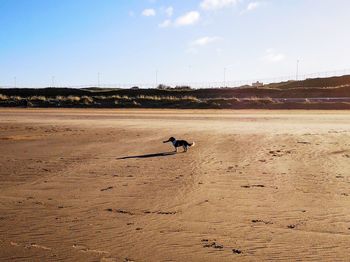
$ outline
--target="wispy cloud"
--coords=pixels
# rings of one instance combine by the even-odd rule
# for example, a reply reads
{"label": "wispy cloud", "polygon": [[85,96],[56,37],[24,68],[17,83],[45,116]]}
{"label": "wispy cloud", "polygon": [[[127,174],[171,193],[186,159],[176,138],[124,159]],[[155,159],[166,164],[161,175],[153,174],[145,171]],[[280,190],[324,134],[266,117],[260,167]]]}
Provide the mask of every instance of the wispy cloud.
{"label": "wispy cloud", "polygon": [[263,60],[274,63],[283,61],[286,57],[286,55],[282,53],[278,52],[272,48],[270,48],[265,51],[265,55],[263,56]]}
{"label": "wispy cloud", "polygon": [[171,17],[173,15],[174,9],[172,6],[169,6],[169,7],[165,9],[165,12],[168,17]]}
{"label": "wispy cloud", "polygon": [[221,38],[216,36],[212,37],[207,36],[203,37],[202,37],[195,40],[190,43],[191,46],[195,46],[199,47],[201,46],[205,46],[211,43],[216,42],[220,40],[221,40]]}
{"label": "wispy cloud", "polygon": [[[190,42],[188,47],[186,50],[187,53],[194,54],[198,54],[201,48],[202,48],[213,43],[221,40],[223,38],[216,36],[206,36],[193,40],[195,41]],[[218,54],[221,53],[221,48],[217,48],[217,50],[220,50],[219,52],[217,51]]]}
{"label": "wispy cloud", "polygon": [[161,27],[159,28],[165,28],[171,26],[172,23],[170,19],[167,19],[165,20],[157,26]]}
{"label": "wispy cloud", "polygon": [[258,8],[261,4],[260,2],[253,2],[249,3],[246,9],[246,11],[251,11]]}
{"label": "wispy cloud", "polygon": [[187,13],[182,16],[178,17],[175,21],[175,26],[183,26],[192,25],[198,22],[200,18],[200,13],[197,11],[192,11]]}
{"label": "wispy cloud", "polygon": [[254,1],[256,2],[252,2],[248,3],[248,5],[242,10],[240,14],[241,14],[241,15],[252,11],[255,10],[260,7],[265,3],[260,1],[261,2]]}
{"label": "wispy cloud", "polygon": [[150,8],[151,9],[145,9],[142,11],[142,15],[147,17],[154,16],[156,15],[156,11],[154,9]]}
{"label": "wispy cloud", "polygon": [[200,3],[200,7],[205,10],[216,10],[232,6],[239,2],[241,0],[204,0]]}

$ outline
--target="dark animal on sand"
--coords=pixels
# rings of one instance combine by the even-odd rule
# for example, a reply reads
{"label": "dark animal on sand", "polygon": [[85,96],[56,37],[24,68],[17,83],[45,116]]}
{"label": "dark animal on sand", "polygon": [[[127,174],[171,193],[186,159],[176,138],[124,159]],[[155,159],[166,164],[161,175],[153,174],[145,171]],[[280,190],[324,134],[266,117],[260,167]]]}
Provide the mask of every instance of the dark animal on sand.
{"label": "dark animal on sand", "polygon": [[175,152],[177,152],[177,150],[179,147],[183,147],[185,153],[186,151],[187,153],[188,148],[194,146],[195,144],[195,142],[189,143],[187,141],[183,140],[177,140],[173,137],[170,137],[167,141],[163,141],[163,143],[166,143],[171,142],[175,148]]}

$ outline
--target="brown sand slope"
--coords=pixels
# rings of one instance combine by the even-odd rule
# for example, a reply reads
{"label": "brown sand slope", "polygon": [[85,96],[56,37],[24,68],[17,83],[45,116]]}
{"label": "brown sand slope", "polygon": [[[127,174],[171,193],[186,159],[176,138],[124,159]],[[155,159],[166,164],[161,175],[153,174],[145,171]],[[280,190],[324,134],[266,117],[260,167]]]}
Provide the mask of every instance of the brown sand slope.
{"label": "brown sand slope", "polygon": [[[287,112],[269,111],[241,111],[111,110],[2,110],[0,110],[0,260],[33,261],[256,261],[286,260],[343,261],[348,259],[350,246],[350,112],[292,111]],[[173,148],[160,142],[172,135],[194,141],[198,144],[187,153],[167,154]]]}

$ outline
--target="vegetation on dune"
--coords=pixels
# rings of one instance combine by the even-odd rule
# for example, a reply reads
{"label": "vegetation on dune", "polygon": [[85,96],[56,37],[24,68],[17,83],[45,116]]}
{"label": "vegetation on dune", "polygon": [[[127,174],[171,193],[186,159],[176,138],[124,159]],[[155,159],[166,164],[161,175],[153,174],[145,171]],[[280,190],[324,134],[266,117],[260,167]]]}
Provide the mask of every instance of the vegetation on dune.
{"label": "vegetation on dune", "polygon": [[9,97],[5,95],[0,94],[0,101],[5,101],[9,99]]}
{"label": "vegetation on dune", "polygon": [[114,95],[110,96],[58,96],[54,97],[36,96],[25,97],[0,95],[0,106],[7,107],[25,107],[48,108],[137,108],[168,108],[191,109],[201,108],[204,109],[336,109],[350,109],[350,103],[320,103],[310,102],[309,98],[298,102],[282,102],[269,97],[254,97],[238,98],[234,97],[230,98],[214,98],[200,99],[190,96],[177,97],[173,96],[134,96],[136,97]]}
{"label": "vegetation on dune", "polygon": [[229,108],[234,105],[243,104],[261,104],[276,103],[270,98],[260,98],[256,97],[240,99],[235,97],[231,98],[217,98],[199,99],[193,96],[149,96],[141,95],[132,97],[128,96],[120,96],[116,95],[110,96],[58,96],[54,97],[36,96],[25,97],[0,95],[0,106],[15,106],[38,107],[111,107],[109,108],[132,107],[159,108],[163,107],[180,108]]}
{"label": "vegetation on dune", "polygon": [[266,86],[266,87],[271,88],[286,89],[303,88],[312,88],[316,87],[321,88],[330,88],[341,87],[346,86],[350,84],[350,75],[345,75],[343,76],[339,76],[323,78],[312,78],[304,80],[296,81],[289,81],[278,83],[274,83],[267,85]]}

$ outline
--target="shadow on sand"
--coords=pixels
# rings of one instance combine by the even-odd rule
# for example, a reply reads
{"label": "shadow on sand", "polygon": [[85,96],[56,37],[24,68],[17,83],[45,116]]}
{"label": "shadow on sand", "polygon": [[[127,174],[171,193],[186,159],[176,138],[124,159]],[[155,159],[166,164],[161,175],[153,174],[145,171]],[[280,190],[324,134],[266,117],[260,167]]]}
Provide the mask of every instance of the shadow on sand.
{"label": "shadow on sand", "polygon": [[116,159],[118,160],[130,159],[149,158],[162,157],[171,156],[177,154],[174,152],[161,152],[163,153],[148,154],[144,155],[130,156],[122,157]]}

